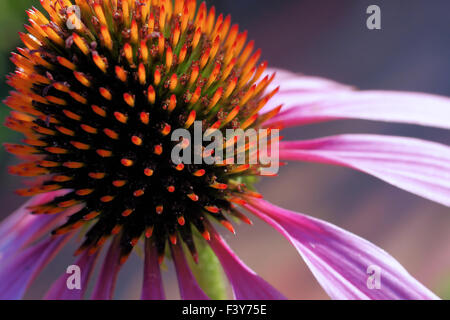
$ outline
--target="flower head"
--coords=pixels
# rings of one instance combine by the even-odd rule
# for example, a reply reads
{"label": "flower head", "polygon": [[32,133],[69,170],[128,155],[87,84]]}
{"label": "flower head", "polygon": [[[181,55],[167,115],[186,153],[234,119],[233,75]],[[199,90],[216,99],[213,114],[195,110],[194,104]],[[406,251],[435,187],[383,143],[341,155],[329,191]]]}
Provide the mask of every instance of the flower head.
{"label": "flower head", "polygon": [[[76,7],[68,0],[40,0],[48,16],[34,8],[29,10],[28,33],[20,33],[24,46],[11,56],[17,70],[7,80],[15,90],[5,102],[13,110],[6,123],[7,127],[25,134],[24,144],[7,144],[6,149],[26,161],[11,168],[12,173],[28,177],[38,177],[34,186],[19,190],[18,194],[34,197],[0,225],[0,298],[21,298],[32,281],[76,232],[85,235],[75,263],[84,270],[80,291],[67,291],[65,274],[56,280],[46,294],[47,298],[82,298],[100,252],[106,242],[110,242],[92,297],[98,299],[111,299],[119,270],[135,246],[144,242],[145,254],[142,299],[161,299],[165,297],[159,265],[169,250],[175,266],[182,299],[204,299],[209,298],[197,283],[187,263],[182,242],[196,261],[198,256],[197,241],[207,242],[222,266],[237,299],[281,299],[285,297],[238,259],[212,224],[217,221],[234,234],[230,216],[251,224],[241,210],[246,210],[275,228],[294,245],[326,292],[333,298],[384,299],[433,299],[437,297],[415,279],[391,256],[371,243],[326,222],[277,207],[265,201],[254,189],[253,181],[263,173],[261,164],[212,163],[190,164],[174,162],[171,152],[176,144],[187,148],[191,141],[172,141],[171,132],[180,129],[193,130],[194,121],[202,121],[202,134],[229,129],[267,128],[266,132],[281,127],[349,118],[404,122],[450,128],[449,99],[425,94],[389,92],[359,92],[331,81],[279,71],[276,79],[267,68],[267,62],[259,63],[260,53],[228,16],[216,15],[214,6],[208,11],[204,3],[197,8],[196,0],[75,0]],[[450,151],[448,146],[410,138],[369,135],[343,135],[302,141],[280,143],[280,160],[312,161],[345,166],[368,173],[396,186],[446,205],[450,205]],[[383,270],[383,287],[374,291],[367,284],[367,267],[375,265]],[[251,156],[250,144],[245,144],[235,155]],[[202,157],[212,156],[203,144],[199,151]],[[225,145],[234,145],[236,140],[225,140]]]}
{"label": "flower head", "polygon": [[176,143],[172,141],[170,133],[179,128],[192,129],[194,120],[203,122],[203,130],[237,128],[245,129],[260,124],[258,112],[276,91],[264,95],[264,90],[274,77],[260,79],[267,63],[258,64],[260,51],[253,52],[254,42],[246,43],[246,33],[238,31],[237,25],[231,25],[230,17],[215,16],[214,6],[208,12],[204,2],[197,10],[195,1],[144,1],[78,1],[79,15],[65,1],[41,1],[51,20],[35,9],[29,10],[28,34],[20,34],[25,46],[11,57],[17,68],[8,81],[16,90],[5,103],[14,110],[6,125],[25,134],[25,145],[7,144],[7,151],[29,157],[28,161],[10,169],[13,173],[25,176],[47,176],[41,184],[17,191],[20,195],[31,196],[55,190],[70,189],[67,193],[50,201],[30,208],[35,214],[56,214],[79,204],[84,206],[69,217],[68,221],[54,230],[54,234],[64,234],[89,223],[90,228],[78,253],[86,249],[94,253],[111,235],[121,233],[121,259],[123,263],[142,234],[154,238],[159,256],[163,258],[167,238],[176,245],[178,232],[195,258],[197,254],[192,238],[191,224],[208,240],[210,236],[202,221],[208,217],[220,221],[228,230],[235,232],[225,214],[243,217],[231,207],[237,195],[253,194],[241,177],[258,174],[258,166],[189,164],[173,163],[170,153]]}

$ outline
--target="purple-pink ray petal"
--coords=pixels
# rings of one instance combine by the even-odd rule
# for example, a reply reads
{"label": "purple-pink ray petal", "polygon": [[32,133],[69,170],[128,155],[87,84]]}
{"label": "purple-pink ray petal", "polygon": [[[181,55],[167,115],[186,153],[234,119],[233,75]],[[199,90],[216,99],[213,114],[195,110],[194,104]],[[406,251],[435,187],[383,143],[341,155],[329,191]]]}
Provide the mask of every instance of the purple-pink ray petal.
{"label": "purple-pink ray petal", "polygon": [[12,229],[10,234],[5,234],[0,240],[0,261],[3,261],[12,257],[21,250],[50,232],[54,228],[63,223],[64,219],[70,215],[79,211],[82,207],[81,205],[77,205],[66,210],[66,211],[53,215],[33,215],[29,214],[24,216],[22,222],[16,225],[16,228]]}
{"label": "purple-pink ray petal", "polygon": [[[264,200],[249,199],[249,205],[244,205],[247,209],[276,229],[292,243],[304,260],[318,281],[331,298],[336,299],[439,299],[438,297],[414,278],[390,255],[373,244],[351,233],[324,221],[299,213],[280,208]],[[374,271],[380,274],[374,275]]]}
{"label": "purple-pink ray petal", "polygon": [[74,234],[73,232],[64,235],[48,237],[40,242],[23,250],[7,261],[3,261],[0,265],[0,300],[12,300],[21,299],[24,295],[27,289],[39,274]]}
{"label": "purple-pink ray petal", "polygon": [[[33,197],[18,209],[8,216],[0,225],[0,261],[6,257],[38,239],[49,232],[53,228],[65,217],[75,212],[74,209],[70,209],[62,213],[54,215],[32,215],[28,207],[46,203],[54,199],[55,197],[63,195],[69,191],[67,190],[57,190],[59,191],[50,192]],[[78,206],[75,210],[79,210]]]}
{"label": "purple-pink ray petal", "polygon": [[0,237],[3,237],[6,233],[10,233],[13,229],[18,227],[18,225],[22,220],[26,216],[30,214],[30,212],[27,208],[31,206],[43,204],[52,200],[59,195],[64,195],[59,191],[53,191],[55,192],[50,192],[42,194],[35,196],[30,199],[23,205],[12,213],[6,218],[2,222],[0,225]]}
{"label": "purple-pink ray petal", "polygon": [[95,286],[94,290],[92,294],[91,299],[96,300],[111,300],[113,297],[116,282],[119,271],[121,266],[119,262],[120,256],[120,235],[118,235],[113,238],[107,253],[104,259],[102,267]]}
{"label": "purple-pink ray petal", "polygon": [[343,119],[357,119],[406,123],[450,129],[450,98],[431,94],[412,92],[380,91],[361,91],[351,90],[347,87],[336,84],[317,81],[317,85],[305,85],[308,79],[303,76],[280,70],[270,87],[280,86],[280,90],[260,112],[264,112],[270,110],[283,103],[283,108],[279,114],[268,121],[265,125],[281,124],[285,127]]}
{"label": "purple-pink ray petal", "polygon": [[72,273],[65,273],[58,278],[53,284],[45,296],[45,299],[50,300],[79,300],[83,299],[85,293],[88,286],[89,279],[93,272],[98,255],[99,251],[98,251],[93,254],[89,254],[88,250],[85,250],[77,260],[74,265],[78,267],[80,271],[80,288],[69,289],[67,282]]}
{"label": "purple-pink ray petal", "polygon": [[274,68],[269,68],[264,72],[263,76],[275,74],[274,80],[267,86],[266,91],[270,91],[280,86],[280,92],[287,92],[290,90],[298,90],[302,92],[316,92],[332,90],[352,90],[354,87],[347,85],[328,79],[315,76],[311,76],[292,72],[287,70]]}
{"label": "purple-pink ray petal", "polygon": [[283,105],[282,112],[284,112],[293,107],[307,105],[323,99],[323,98],[342,91],[349,91],[353,89],[353,87],[346,85],[324,78],[293,73],[282,69],[268,69],[266,73],[267,77],[275,73],[275,78],[268,86],[265,91],[270,92],[279,87],[278,93],[260,110],[260,113],[264,113],[269,111],[280,105]]}
{"label": "purple-pink ray petal", "polygon": [[190,269],[185,257],[180,241],[177,241],[177,245],[171,245],[171,251],[177,275],[178,282],[180,293],[181,298],[184,300],[208,300],[208,297],[200,287],[197,282]]}
{"label": "purple-pink ray petal", "polygon": [[379,178],[395,186],[450,207],[450,147],[438,143],[412,138],[362,134],[348,134],[303,141],[281,142],[279,155],[281,160],[294,160],[316,162],[339,165],[354,168]]}
{"label": "purple-pink ray petal", "polygon": [[143,285],[141,296],[141,300],[164,300],[166,299],[163,286],[160,268],[158,260],[158,254],[157,249],[155,245],[151,239],[146,239],[145,244],[144,276]]}
{"label": "purple-pink ray petal", "polygon": [[274,288],[267,282],[259,276],[242,261],[232,250],[225,241],[213,227],[209,225],[208,229],[211,235],[211,238],[209,244],[219,260],[230,282],[236,300],[283,300],[287,298]]}

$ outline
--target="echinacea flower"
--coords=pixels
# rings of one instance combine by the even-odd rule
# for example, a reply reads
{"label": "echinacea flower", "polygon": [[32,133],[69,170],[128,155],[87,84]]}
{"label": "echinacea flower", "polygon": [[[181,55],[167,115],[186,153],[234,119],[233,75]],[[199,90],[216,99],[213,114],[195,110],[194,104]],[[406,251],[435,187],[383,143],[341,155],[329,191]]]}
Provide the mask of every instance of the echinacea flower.
{"label": "echinacea flower", "polygon": [[[191,130],[194,120],[201,120],[205,131],[211,129],[223,131],[229,128],[277,128],[342,119],[360,119],[411,123],[450,129],[450,99],[421,93],[361,91],[327,80],[280,71],[266,70],[267,62],[259,63],[260,53],[228,16],[216,15],[214,7],[208,10],[203,2],[197,9],[196,0],[75,0],[76,7],[68,0],[40,0],[49,17],[34,8],[29,10],[28,33],[19,34],[25,46],[11,56],[17,70],[7,80],[15,90],[5,102],[13,110],[6,122],[7,127],[25,134],[24,144],[7,144],[5,149],[26,161],[11,168],[12,173],[28,177],[38,177],[35,185],[17,191],[32,198],[0,225],[0,299],[20,299],[38,274],[74,235],[85,236],[74,263],[82,269],[81,288],[73,291],[66,286],[67,274],[63,273],[51,286],[45,296],[49,299],[79,299],[83,297],[101,251],[107,250],[91,298],[112,299],[118,273],[135,246],[143,244],[145,253],[142,299],[161,299],[165,297],[161,276],[160,265],[168,251],[175,265],[181,297],[185,299],[208,299],[191,271],[185,253],[198,260],[196,242],[207,242],[221,264],[237,299],[284,299],[282,295],[240,260],[216,230],[215,221],[234,233],[230,217],[251,223],[243,213],[244,209],[271,225],[293,244],[329,297],[337,299],[435,299],[439,298],[413,278],[392,256],[371,243],[333,225],[310,216],[280,208],[265,201],[254,189],[255,178],[261,175],[262,165],[174,164],[170,155],[174,144],[169,134],[180,127]],[[447,206],[450,202],[450,148],[444,145],[412,138],[361,134],[349,134],[311,140],[280,143],[280,160],[310,161],[345,166],[368,173],[398,187]],[[367,285],[367,268],[373,264],[381,270],[382,286],[374,289]]]}

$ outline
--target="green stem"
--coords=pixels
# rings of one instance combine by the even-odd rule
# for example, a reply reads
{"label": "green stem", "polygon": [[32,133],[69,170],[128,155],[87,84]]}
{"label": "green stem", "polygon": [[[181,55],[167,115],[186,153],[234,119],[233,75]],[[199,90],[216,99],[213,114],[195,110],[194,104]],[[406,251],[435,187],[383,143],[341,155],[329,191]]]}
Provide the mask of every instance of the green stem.
{"label": "green stem", "polygon": [[228,286],[225,276],[220,263],[218,259],[212,250],[201,237],[193,237],[197,239],[196,244],[198,252],[198,264],[195,263],[190,255],[188,255],[188,262],[192,271],[200,286],[209,297],[214,300],[222,300],[229,299]]}

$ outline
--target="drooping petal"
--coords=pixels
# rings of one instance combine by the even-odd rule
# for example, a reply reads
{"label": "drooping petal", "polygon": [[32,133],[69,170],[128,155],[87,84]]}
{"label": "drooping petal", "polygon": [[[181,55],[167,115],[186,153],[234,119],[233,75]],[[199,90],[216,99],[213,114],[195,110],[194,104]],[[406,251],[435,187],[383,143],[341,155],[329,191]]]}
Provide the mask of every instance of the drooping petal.
{"label": "drooping petal", "polygon": [[[303,258],[318,281],[331,298],[336,299],[440,299],[414,278],[390,255],[373,244],[351,233],[326,222],[306,215],[280,208],[264,200],[249,199],[250,204],[245,207],[277,230],[291,242]],[[379,276],[372,273],[379,272]]]}
{"label": "drooping petal", "polygon": [[268,85],[265,91],[268,93],[278,88],[278,93],[273,97],[269,101],[260,111],[261,114],[269,111],[283,104],[281,114],[292,108],[298,106],[304,106],[321,100],[341,91],[348,91],[354,88],[328,79],[289,72],[281,69],[268,69],[266,76],[270,77],[271,75],[275,74],[273,81]]}
{"label": "drooping petal", "polygon": [[57,196],[61,196],[68,192],[67,190],[57,190],[59,191],[50,192],[33,197],[22,206],[7,217],[0,225],[0,261],[6,257],[38,239],[45,234],[46,234],[60,222],[65,217],[75,212],[79,207],[72,209],[72,208],[63,213],[52,215],[34,215],[30,213],[29,207],[46,203],[52,200]]}
{"label": "drooping petal", "polygon": [[30,285],[39,274],[73,235],[75,233],[72,232],[64,235],[48,237],[48,238],[24,250],[17,254],[12,258],[0,264],[0,300],[10,300],[21,299]]}
{"label": "drooping petal", "polygon": [[[270,110],[283,103],[282,111],[266,123],[267,126],[281,123],[285,127],[343,119],[358,119],[406,123],[450,129],[450,98],[431,94],[411,92],[381,91],[364,91],[348,90],[349,87],[334,85],[323,82],[312,90],[305,85],[305,76],[297,75],[284,71],[277,71],[277,75],[271,86],[280,86],[280,90],[269,102],[261,112]],[[278,77],[281,72],[282,77]]]}
{"label": "drooping petal", "polygon": [[275,79],[267,86],[266,91],[271,91],[277,87],[281,87],[279,92],[284,93],[294,92],[301,93],[309,93],[328,92],[334,90],[353,90],[352,86],[347,85],[328,79],[315,76],[310,76],[281,69],[270,68],[264,73],[269,76],[275,73]]}
{"label": "drooping petal", "polygon": [[158,258],[157,248],[156,247],[151,239],[146,239],[145,244],[144,276],[143,285],[141,296],[141,300],[166,300],[165,296],[160,269]]}
{"label": "drooping petal", "polygon": [[30,212],[27,208],[31,206],[38,205],[45,203],[54,199],[54,198],[59,191],[53,191],[55,192],[50,192],[42,194],[35,196],[30,199],[23,205],[12,213],[1,222],[0,227],[0,237],[3,237],[6,233],[10,233],[14,228],[17,228],[17,226],[26,215],[30,214]]}
{"label": "drooping petal", "polygon": [[176,245],[171,245],[171,251],[177,275],[181,298],[184,300],[208,300],[208,297],[203,291],[198,284],[190,269],[185,257],[183,250],[179,241],[178,241]]}
{"label": "drooping petal", "polygon": [[211,225],[208,229],[211,234],[211,239],[209,243],[212,249],[218,258],[231,284],[235,299],[240,300],[279,300],[286,299],[284,296],[258,275],[243,262],[239,258]]}
{"label": "drooping petal", "polygon": [[280,160],[294,160],[326,163],[350,167],[372,175],[400,188],[445,205],[450,206],[450,147],[437,143],[411,138],[361,134],[349,134],[304,141],[280,142]]}
{"label": "drooping petal", "polygon": [[98,251],[91,255],[85,250],[73,265],[78,267],[80,272],[80,288],[75,288],[69,289],[67,282],[72,274],[72,270],[70,273],[65,273],[56,280],[51,287],[45,296],[45,299],[50,300],[82,300],[88,286],[88,283],[96,262],[98,255]]}
{"label": "drooping petal", "polygon": [[120,235],[114,237],[111,243],[105,258],[93,292],[91,299],[96,300],[111,300],[113,297],[117,277],[121,267],[119,262],[120,254]]}

